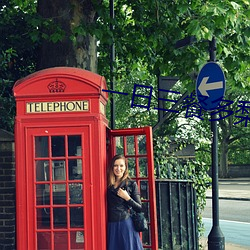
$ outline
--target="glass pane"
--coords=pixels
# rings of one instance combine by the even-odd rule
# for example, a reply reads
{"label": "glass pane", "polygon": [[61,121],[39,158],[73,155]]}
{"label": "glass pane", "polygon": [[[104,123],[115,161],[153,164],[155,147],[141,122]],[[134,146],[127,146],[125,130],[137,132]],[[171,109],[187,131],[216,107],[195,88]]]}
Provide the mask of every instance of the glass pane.
{"label": "glass pane", "polygon": [[147,177],[148,175],[148,165],[147,158],[139,158],[139,163],[140,173],[140,177]]}
{"label": "glass pane", "polygon": [[149,226],[149,229],[146,231],[142,232],[142,241],[143,245],[151,245],[151,231]]}
{"label": "glass pane", "polygon": [[79,135],[71,135],[73,136],[68,136],[68,156],[81,156],[81,136]]}
{"label": "glass pane", "polygon": [[149,195],[148,191],[149,189],[148,185],[148,181],[140,181],[140,190],[141,196],[143,200],[147,200],[149,199]]}
{"label": "glass pane", "polygon": [[45,184],[44,186],[45,188],[42,193],[42,204],[45,205],[49,205],[50,203],[50,186],[49,184]]}
{"label": "glass pane", "polygon": [[57,249],[60,250],[67,250],[68,248],[68,241],[67,232],[54,232],[54,249],[57,250]]}
{"label": "glass pane", "polygon": [[82,185],[83,184],[77,183],[71,183],[73,184],[69,184],[70,201],[70,204],[82,204],[83,202]]}
{"label": "glass pane", "polygon": [[48,157],[49,155],[48,140],[48,136],[36,136],[35,139],[35,157]]}
{"label": "glass pane", "polygon": [[139,154],[146,154],[146,135],[140,135],[138,136],[137,137],[138,140]]}
{"label": "glass pane", "polygon": [[129,176],[133,178],[136,177],[136,169],[135,158],[128,158],[128,162]]}
{"label": "glass pane", "polygon": [[51,139],[52,154],[52,158],[53,157],[65,156],[65,137],[63,136],[52,136]]}
{"label": "glass pane", "polygon": [[135,155],[135,149],[134,136],[128,136],[126,137],[127,149],[127,154],[130,155]]}
{"label": "glass pane", "polygon": [[67,224],[67,217],[66,208],[54,208],[53,210],[54,226],[55,228],[60,227],[65,227]]}
{"label": "glass pane", "polygon": [[69,179],[72,180],[81,180],[82,178],[82,160],[80,159],[73,159],[75,160],[70,160],[68,161],[69,173]]}
{"label": "glass pane", "polygon": [[50,232],[38,232],[37,235],[37,249],[40,250],[50,250],[51,248],[51,236]]}
{"label": "glass pane", "polygon": [[50,217],[49,208],[40,208],[38,209],[37,210],[37,228],[40,229],[50,228]]}
{"label": "glass pane", "polygon": [[83,227],[83,207],[72,207],[74,208],[70,208],[70,226],[73,227]]}
{"label": "glass pane", "polygon": [[148,222],[150,222],[150,218],[149,214],[150,216],[150,211],[149,202],[143,202],[142,205],[142,211],[144,212],[145,218],[146,218]]}
{"label": "glass pane", "polygon": [[[45,204],[45,197],[47,192],[45,190],[45,185],[36,185],[36,204],[39,205]],[[48,194],[49,196],[49,193]]]}
{"label": "glass pane", "polygon": [[66,204],[66,185],[64,184],[53,184],[53,204]]}
{"label": "glass pane", "polygon": [[66,180],[65,165],[65,161],[53,161],[52,163],[52,167],[53,181],[57,181]]}
{"label": "glass pane", "polygon": [[120,154],[124,155],[124,148],[123,137],[115,137],[116,143],[116,154]]}
{"label": "glass pane", "polygon": [[36,166],[36,181],[49,181],[50,177],[49,179],[49,161],[45,161],[39,160],[35,162]]}
{"label": "glass pane", "polygon": [[84,231],[75,231],[70,233],[71,235],[71,249],[84,249]]}

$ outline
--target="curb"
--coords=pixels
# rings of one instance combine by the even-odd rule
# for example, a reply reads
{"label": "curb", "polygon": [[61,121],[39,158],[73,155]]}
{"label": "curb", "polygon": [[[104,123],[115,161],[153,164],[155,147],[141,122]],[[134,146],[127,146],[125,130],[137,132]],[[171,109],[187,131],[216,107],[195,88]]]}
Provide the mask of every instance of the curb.
{"label": "curb", "polygon": [[[219,200],[235,200],[246,201],[250,201],[250,198],[246,198],[236,197],[219,197]],[[206,199],[212,199],[212,196],[206,196]]]}
{"label": "curb", "polygon": [[220,182],[250,182],[250,178],[246,177],[241,177],[243,178],[235,178],[221,179],[217,180]]}

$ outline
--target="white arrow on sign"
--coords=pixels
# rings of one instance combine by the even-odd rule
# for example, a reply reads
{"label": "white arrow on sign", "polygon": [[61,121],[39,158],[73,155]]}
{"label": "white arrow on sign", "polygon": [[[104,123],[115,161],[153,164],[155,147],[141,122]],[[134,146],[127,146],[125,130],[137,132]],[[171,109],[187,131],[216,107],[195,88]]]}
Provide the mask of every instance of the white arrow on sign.
{"label": "white arrow on sign", "polygon": [[209,90],[213,90],[223,88],[223,81],[214,82],[208,83],[207,82],[209,78],[210,77],[204,77],[201,82],[198,88],[199,92],[200,90],[201,95],[206,96],[210,97],[208,96],[210,95],[206,92]]}

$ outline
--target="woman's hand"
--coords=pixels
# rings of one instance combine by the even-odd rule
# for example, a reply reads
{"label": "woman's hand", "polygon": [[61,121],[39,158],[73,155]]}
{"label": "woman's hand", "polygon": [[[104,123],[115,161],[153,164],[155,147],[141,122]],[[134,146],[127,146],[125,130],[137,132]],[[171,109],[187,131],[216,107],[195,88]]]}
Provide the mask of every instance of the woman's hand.
{"label": "woman's hand", "polygon": [[119,188],[117,192],[117,195],[123,199],[127,201],[129,201],[131,198],[126,190],[124,190],[121,188]]}

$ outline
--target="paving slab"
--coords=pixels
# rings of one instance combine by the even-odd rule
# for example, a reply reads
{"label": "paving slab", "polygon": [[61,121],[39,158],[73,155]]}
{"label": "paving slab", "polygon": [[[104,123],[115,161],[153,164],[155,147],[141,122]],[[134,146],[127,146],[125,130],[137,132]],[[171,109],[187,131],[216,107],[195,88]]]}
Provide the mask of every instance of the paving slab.
{"label": "paving slab", "polygon": [[[250,200],[250,178],[236,178],[232,179],[220,179],[219,182],[219,199],[226,199],[245,200]],[[208,198],[212,198],[212,188],[208,188],[206,192],[206,197]],[[230,188],[230,185],[237,185],[237,190]],[[228,185],[228,189],[224,187]]]}
{"label": "paving slab", "polygon": [[[246,247],[230,243],[227,243],[226,241],[225,246],[225,250],[250,250],[250,247]],[[203,237],[202,239],[201,237],[200,244],[202,247],[202,249],[200,250],[208,250],[208,245],[207,240],[208,242],[207,238]]]}

